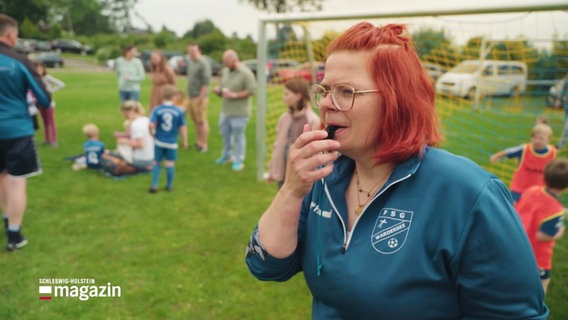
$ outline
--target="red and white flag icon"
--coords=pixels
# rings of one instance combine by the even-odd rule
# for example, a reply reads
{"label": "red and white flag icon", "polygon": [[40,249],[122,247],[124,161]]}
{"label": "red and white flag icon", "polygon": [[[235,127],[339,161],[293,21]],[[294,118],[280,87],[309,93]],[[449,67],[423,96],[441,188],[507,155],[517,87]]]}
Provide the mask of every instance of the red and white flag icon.
{"label": "red and white flag icon", "polygon": [[39,286],[39,292],[40,296],[39,299],[42,300],[50,300],[53,298],[51,297],[52,291],[52,286]]}

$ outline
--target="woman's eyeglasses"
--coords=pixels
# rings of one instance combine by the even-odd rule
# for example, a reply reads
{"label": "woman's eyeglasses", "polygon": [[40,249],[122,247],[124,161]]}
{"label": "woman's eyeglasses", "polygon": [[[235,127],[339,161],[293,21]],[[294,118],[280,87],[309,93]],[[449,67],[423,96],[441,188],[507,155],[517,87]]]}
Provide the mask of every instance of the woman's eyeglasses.
{"label": "woman's eyeglasses", "polygon": [[343,111],[348,111],[352,109],[354,104],[355,96],[358,94],[371,93],[375,93],[381,91],[376,89],[372,90],[357,90],[350,85],[342,84],[337,84],[332,87],[328,89],[323,86],[318,84],[313,84],[310,89],[310,95],[312,102],[317,109],[321,108],[320,105],[321,100],[327,97],[328,94],[331,93],[331,98],[336,109]]}

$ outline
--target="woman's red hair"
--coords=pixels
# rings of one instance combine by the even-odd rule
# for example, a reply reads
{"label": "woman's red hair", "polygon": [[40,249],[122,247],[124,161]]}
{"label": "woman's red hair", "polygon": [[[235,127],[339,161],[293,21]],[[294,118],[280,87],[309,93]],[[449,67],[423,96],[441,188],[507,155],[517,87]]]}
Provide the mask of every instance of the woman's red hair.
{"label": "woman's red hair", "polygon": [[328,45],[327,56],[339,51],[369,51],[369,71],[384,100],[384,108],[381,113],[381,118],[377,119],[379,148],[374,157],[379,163],[404,161],[414,155],[421,155],[424,145],[437,146],[440,140],[439,123],[435,108],[435,93],[430,79],[425,72],[410,37],[404,35],[407,27],[397,24],[390,24],[383,27],[376,27],[366,22],[361,22],[349,29],[343,34]]}

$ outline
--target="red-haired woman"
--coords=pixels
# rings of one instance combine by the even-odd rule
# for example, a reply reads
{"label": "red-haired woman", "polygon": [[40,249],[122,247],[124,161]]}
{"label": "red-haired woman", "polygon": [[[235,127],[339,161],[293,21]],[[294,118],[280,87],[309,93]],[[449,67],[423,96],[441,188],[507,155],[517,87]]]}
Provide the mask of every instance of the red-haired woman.
{"label": "red-haired woman", "polygon": [[467,159],[436,148],[440,135],[434,102],[434,91],[403,25],[374,26],[368,23],[358,23],[329,45],[323,81],[311,89],[312,97],[328,130],[310,130],[306,128],[290,149],[284,184],[258,222],[247,251],[247,264],[253,275],[262,280],[283,281],[302,271],[313,296],[312,319],[319,319],[545,319],[548,314],[534,257],[505,185],[496,177]]}
{"label": "red-haired woman", "polygon": [[164,56],[158,51],[152,51],[150,58],[151,63],[150,65],[151,71],[152,87],[150,99],[149,110],[149,114],[157,106],[162,103],[161,90],[165,84],[176,85],[176,76],[174,71],[168,64]]}

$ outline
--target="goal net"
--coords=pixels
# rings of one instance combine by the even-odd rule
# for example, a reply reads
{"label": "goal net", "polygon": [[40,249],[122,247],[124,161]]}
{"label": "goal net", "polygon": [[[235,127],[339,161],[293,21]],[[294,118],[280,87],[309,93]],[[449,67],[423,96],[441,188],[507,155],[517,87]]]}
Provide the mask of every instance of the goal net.
{"label": "goal net", "polygon": [[[257,178],[262,179],[266,170],[275,138],[278,119],[287,109],[283,101],[283,82],[292,77],[303,77],[312,83],[321,80],[327,45],[346,29],[360,21],[367,21],[377,25],[399,23],[407,25],[426,70],[430,74],[437,93],[436,104],[445,138],[442,147],[454,153],[468,157],[495,174],[508,184],[517,163],[514,159],[490,164],[489,157],[495,152],[530,141],[530,132],[538,117],[545,117],[553,129],[554,135],[551,143],[555,144],[561,135],[564,124],[564,109],[554,107],[555,84],[568,74],[568,5],[565,1],[535,1],[532,5],[457,8],[433,11],[417,9],[375,13],[314,13],[266,15],[260,18],[257,73],[258,86],[257,105]],[[561,149],[561,153],[568,154],[568,149]]]}

